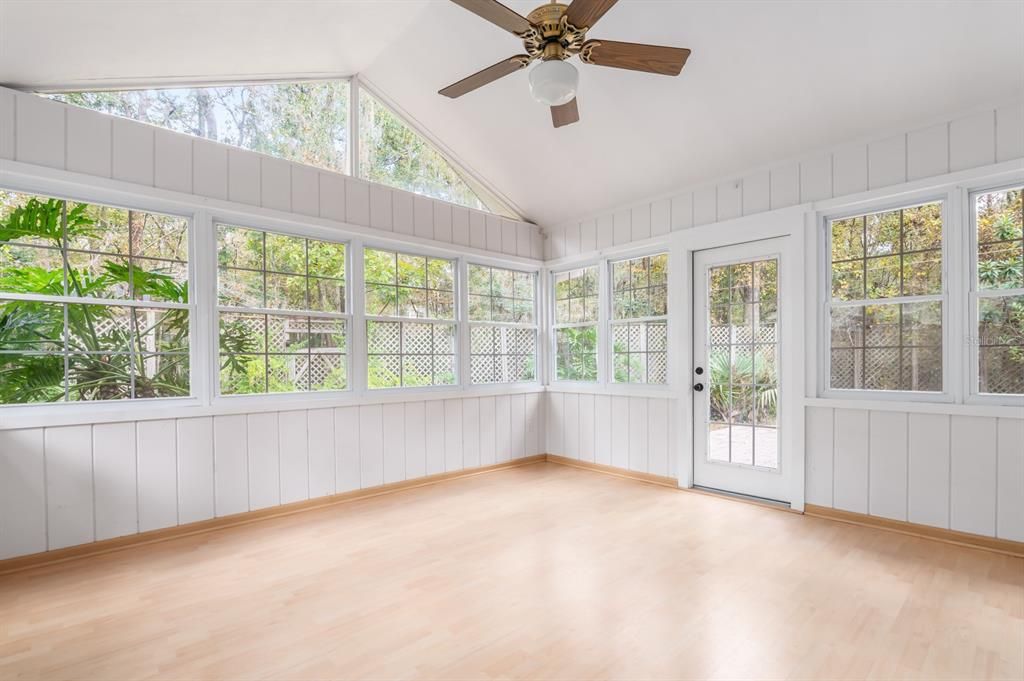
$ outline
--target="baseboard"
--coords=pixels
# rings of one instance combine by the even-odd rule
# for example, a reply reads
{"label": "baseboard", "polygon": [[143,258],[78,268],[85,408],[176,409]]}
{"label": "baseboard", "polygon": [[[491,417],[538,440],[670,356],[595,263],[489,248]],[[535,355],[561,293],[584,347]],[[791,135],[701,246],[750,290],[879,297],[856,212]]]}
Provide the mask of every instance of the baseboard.
{"label": "baseboard", "polygon": [[118,551],[138,546],[167,541],[178,538],[212,532],[294,514],[453,480],[544,462],[548,458],[541,454],[483,467],[434,475],[343,493],[205,520],[197,522],[33,554],[0,560],[0,575]]}
{"label": "baseboard", "polygon": [[883,518],[821,506],[805,504],[805,515],[867,527],[885,530],[962,546],[981,549],[1017,557],[1024,557],[1024,543],[1011,540],[989,537],[902,521]]}
{"label": "baseboard", "polygon": [[551,463],[600,472],[605,474],[678,489],[678,481],[674,478],[655,475],[647,473],[632,471],[611,466],[554,455],[548,454],[546,460]]}

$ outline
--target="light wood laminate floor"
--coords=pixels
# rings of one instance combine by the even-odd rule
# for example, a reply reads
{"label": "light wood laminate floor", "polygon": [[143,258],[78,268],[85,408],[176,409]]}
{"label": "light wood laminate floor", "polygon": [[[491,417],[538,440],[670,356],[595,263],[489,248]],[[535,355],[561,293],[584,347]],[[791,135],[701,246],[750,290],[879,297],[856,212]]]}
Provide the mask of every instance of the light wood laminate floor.
{"label": "light wood laminate floor", "polygon": [[1024,678],[1024,560],[622,479],[553,464],[538,464],[430,486],[212,533],[0,577],[0,678],[148,679],[476,678],[953,679]]}

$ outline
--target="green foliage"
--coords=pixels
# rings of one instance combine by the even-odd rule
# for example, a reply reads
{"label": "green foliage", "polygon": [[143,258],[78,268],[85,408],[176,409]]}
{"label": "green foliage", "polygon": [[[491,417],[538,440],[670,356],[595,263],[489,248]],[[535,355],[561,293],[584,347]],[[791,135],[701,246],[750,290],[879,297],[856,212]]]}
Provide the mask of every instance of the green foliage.
{"label": "green foliage", "polygon": [[744,423],[752,423],[753,414],[749,411],[754,405],[742,405],[741,393],[745,390],[739,386],[750,386],[756,384],[764,387],[757,392],[756,404],[764,414],[774,420],[776,415],[778,399],[777,378],[769,363],[758,362],[756,370],[753,355],[731,352],[728,347],[709,353],[707,386],[712,420],[722,422],[738,421]]}
{"label": "green foliage", "polygon": [[597,381],[597,326],[592,326],[560,328],[556,332],[557,345],[556,352],[556,374],[558,380],[581,381]]}

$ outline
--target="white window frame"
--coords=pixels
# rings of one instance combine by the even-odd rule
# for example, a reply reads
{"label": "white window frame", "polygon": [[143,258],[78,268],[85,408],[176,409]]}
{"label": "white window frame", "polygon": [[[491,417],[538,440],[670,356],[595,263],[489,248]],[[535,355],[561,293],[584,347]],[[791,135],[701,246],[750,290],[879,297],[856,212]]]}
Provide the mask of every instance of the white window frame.
{"label": "white window frame", "polygon": [[149,398],[132,398],[116,400],[75,401],[0,404],[0,418],[32,417],[38,415],[49,420],[50,415],[58,419],[69,414],[95,414],[122,413],[171,406],[198,406],[206,388],[205,378],[196,369],[201,353],[197,351],[204,332],[201,328],[198,299],[198,272],[200,268],[197,244],[197,212],[182,203],[147,198],[133,193],[86,187],[75,183],[40,181],[5,176],[0,185],[1,190],[67,201],[169,215],[188,220],[188,269],[189,303],[183,304],[155,301],[9,293],[0,293],[0,298],[12,300],[33,300],[58,304],[95,304],[107,307],[123,307],[157,309],[183,309],[188,311],[189,323],[189,396]]}
{"label": "white window frame", "polygon": [[[240,403],[268,398],[291,400],[307,399],[326,399],[352,393],[352,370],[353,324],[351,275],[352,271],[352,245],[350,240],[310,234],[297,226],[279,225],[271,227],[253,225],[262,221],[247,219],[229,221],[215,217],[212,221],[213,252],[213,289],[210,294],[213,311],[212,329],[215,336],[212,340],[212,374],[210,378],[213,390],[213,400]],[[220,376],[220,313],[235,314],[246,314],[308,318],[317,317],[344,320],[346,324],[346,388],[339,390],[272,392],[226,395],[221,393]],[[218,231],[221,226],[225,226],[310,240],[334,242],[345,247],[345,313],[321,312],[266,308],[252,308],[221,305],[219,299],[219,264],[217,260]],[[262,354],[268,358],[272,353],[265,349]],[[264,275],[268,272],[264,261]]]}
{"label": "white window frame", "polygon": [[[462,360],[464,344],[463,331],[466,308],[464,278],[465,258],[442,250],[384,243],[368,240],[360,244],[358,264],[359,268],[358,335],[362,348],[360,359],[361,379],[360,387],[368,395],[403,393],[423,393],[447,391],[465,387],[465,373]],[[366,249],[394,252],[398,254],[451,261],[453,266],[454,317],[450,320],[431,318],[369,315],[365,313],[365,293],[366,283],[363,270]],[[411,323],[454,326],[454,343],[453,366],[455,381],[449,384],[414,386],[396,386],[372,388],[368,385],[369,354],[368,347],[368,325],[370,321]]]}
{"label": "white window frame", "polygon": [[[538,383],[542,372],[540,359],[541,333],[540,322],[541,318],[539,301],[540,275],[537,271],[484,262],[478,259],[468,258],[461,264],[459,280],[462,284],[464,302],[466,334],[463,338],[460,328],[460,347],[464,349],[465,362],[459,361],[461,374],[465,379],[465,384],[472,387],[491,386],[528,385]],[[487,321],[471,320],[469,313],[469,298],[468,271],[470,266],[476,266],[528,274],[532,277],[533,305],[533,323]],[[532,330],[534,338],[534,376],[532,380],[509,381],[506,373],[506,380],[483,383],[474,383],[472,379],[472,358],[471,331],[474,326],[480,327],[526,329]],[[461,276],[463,267],[465,268],[465,276]],[[502,353],[501,357],[508,357],[508,353]]]}
{"label": "white window frame", "polygon": [[[958,328],[953,302],[958,274],[955,264],[957,260],[956,227],[952,222],[956,213],[957,199],[955,191],[936,192],[932,191],[895,198],[890,197],[860,204],[854,208],[823,214],[818,223],[821,246],[819,259],[821,263],[820,292],[819,357],[819,394],[824,398],[847,400],[877,400],[907,402],[953,403],[957,397],[958,369],[953,359],[954,328]],[[833,303],[831,297],[832,278],[831,265],[831,221],[913,207],[930,202],[941,202],[942,225],[942,293],[919,296],[904,296],[868,301],[878,305],[901,304],[942,300],[942,392],[865,389],[839,389],[831,387],[831,310],[834,305],[838,307],[864,305],[864,301],[840,301]]]}
{"label": "white window frame", "polygon": [[[668,280],[672,265],[670,250],[666,244],[665,248],[658,248],[640,253],[633,253],[610,257],[603,260],[604,278],[607,283],[607,288],[604,296],[606,303],[599,303],[605,311],[606,320],[605,331],[607,349],[603,362],[605,363],[604,374],[608,384],[620,387],[635,386],[653,390],[668,389],[672,383],[671,366],[672,368],[671,347],[669,339],[669,321],[671,313],[670,288]],[[644,324],[648,322],[664,322],[666,326],[666,379],[664,383],[619,382],[614,380],[614,342],[613,327],[617,325],[630,324]],[[619,319],[614,319],[614,284],[613,267],[615,263],[662,255],[666,256],[666,315]]]}
{"label": "white window frame", "polygon": [[1024,297],[1024,287],[1012,289],[979,289],[978,284],[978,241],[975,202],[979,195],[1024,187],[1024,177],[1012,180],[993,183],[974,183],[963,188],[964,199],[961,214],[962,224],[966,226],[965,270],[967,278],[964,288],[963,303],[966,308],[963,317],[967,322],[964,340],[964,351],[959,359],[966,368],[963,372],[964,383],[962,389],[966,404],[1024,406],[1024,394],[980,393],[979,388],[980,357],[978,303],[981,298],[998,298],[1019,295]]}
{"label": "white window frame", "polygon": [[[605,354],[606,334],[601,331],[606,327],[608,318],[607,303],[607,296],[604,292],[607,284],[607,259],[598,259],[585,261],[549,270],[547,278],[548,290],[547,296],[550,312],[547,318],[549,323],[550,335],[548,346],[550,358],[548,362],[549,383],[564,388],[578,387],[584,389],[592,389],[597,386],[602,386],[606,383]],[[598,319],[593,321],[560,323],[556,321],[557,308],[555,283],[557,275],[576,270],[591,268],[595,267],[598,275],[597,290]],[[557,331],[563,328],[581,328],[595,325],[597,334],[596,363],[597,376],[594,381],[559,379],[557,367],[558,356],[557,349]]]}

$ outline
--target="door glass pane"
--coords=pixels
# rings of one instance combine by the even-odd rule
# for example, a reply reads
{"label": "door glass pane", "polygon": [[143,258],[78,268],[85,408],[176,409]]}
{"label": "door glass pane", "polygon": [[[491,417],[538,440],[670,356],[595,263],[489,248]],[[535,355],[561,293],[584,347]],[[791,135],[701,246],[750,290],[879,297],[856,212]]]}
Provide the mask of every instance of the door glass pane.
{"label": "door glass pane", "polygon": [[708,372],[707,377],[708,405],[708,460],[774,469],[778,469],[778,318],[778,259],[768,259],[709,268],[707,339]]}

